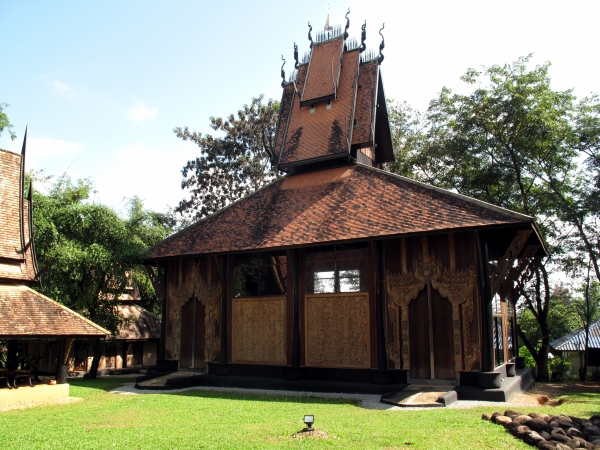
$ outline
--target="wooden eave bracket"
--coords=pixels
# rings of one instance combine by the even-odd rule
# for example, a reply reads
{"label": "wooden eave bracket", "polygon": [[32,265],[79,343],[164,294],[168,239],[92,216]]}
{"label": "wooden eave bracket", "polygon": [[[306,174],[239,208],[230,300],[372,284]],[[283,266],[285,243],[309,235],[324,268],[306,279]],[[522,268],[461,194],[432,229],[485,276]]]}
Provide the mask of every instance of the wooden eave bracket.
{"label": "wooden eave bracket", "polygon": [[515,261],[521,253],[529,237],[533,232],[533,230],[519,230],[506,251],[499,261],[497,266],[490,276],[491,293],[492,297],[499,291],[506,278],[513,267]]}

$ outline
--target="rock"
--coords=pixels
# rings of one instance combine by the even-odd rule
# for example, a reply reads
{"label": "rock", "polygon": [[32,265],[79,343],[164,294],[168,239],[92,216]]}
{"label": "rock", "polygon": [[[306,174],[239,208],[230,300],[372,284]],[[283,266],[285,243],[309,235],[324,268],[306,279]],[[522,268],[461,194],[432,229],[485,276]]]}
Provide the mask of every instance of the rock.
{"label": "rock", "polygon": [[548,440],[552,437],[551,436],[548,432],[544,431],[542,431],[538,433],[546,440]]}
{"label": "rock", "polygon": [[489,414],[486,413],[482,414],[482,420],[485,420],[490,421],[492,418],[493,417]]}
{"label": "rock", "polygon": [[546,421],[547,423],[549,420],[550,416],[546,414],[539,414],[539,418],[540,418]]}
{"label": "rock", "polygon": [[555,434],[566,436],[564,429],[557,427],[558,428],[553,428],[553,430],[551,432],[552,435],[557,435]]}
{"label": "rock", "polygon": [[600,438],[594,440],[593,439],[590,443],[596,446],[600,446]]}
{"label": "rock", "polygon": [[562,415],[562,413],[559,417],[559,420],[564,420],[570,422],[572,422],[571,418],[569,417],[571,416]]}
{"label": "rock", "polygon": [[526,415],[519,415],[521,416],[517,416],[513,421],[518,421],[525,424],[526,423],[533,419],[530,416]]}
{"label": "rock", "polygon": [[587,437],[588,437],[588,441],[590,439],[589,436],[593,436],[591,435],[598,436],[600,439],[600,427],[595,426],[590,424],[591,425],[584,425],[581,430],[582,433]]}
{"label": "rock", "polygon": [[541,450],[555,450],[556,446],[555,447],[555,443],[548,441],[539,441],[538,444],[538,449]]}
{"label": "rock", "polygon": [[540,418],[540,415],[536,413],[532,412],[533,413],[529,413],[529,416],[532,418]]}
{"label": "rock", "polygon": [[553,427],[544,420],[540,418],[534,418],[527,422],[527,426],[531,428],[533,430],[538,432],[543,431],[551,432],[553,428]]}
{"label": "rock", "polygon": [[504,415],[509,417],[514,420],[517,417],[524,414],[521,413],[513,410],[506,410],[504,414]]}
{"label": "rock", "polygon": [[510,417],[504,416],[496,416],[492,418],[492,421],[497,424],[502,425],[506,427],[508,424],[512,422],[512,420]]}
{"label": "rock", "polygon": [[512,421],[512,422],[506,425],[506,427],[509,431],[513,432],[519,427],[523,427],[523,429],[529,430],[530,428],[517,421]]}
{"label": "rock", "polygon": [[[576,438],[574,437],[578,438],[585,439],[583,434],[575,427],[572,427],[568,429],[567,428],[566,433],[567,435]],[[530,428],[534,429],[536,428],[532,428],[529,424]]]}
{"label": "rock", "polygon": [[566,443],[571,441],[571,438],[561,434],[551,434],[549,440],[553,440],[553,441]]}
{"label": "rock", "polygon": [[571,446],[570,448],[568,445],[561,443],[557,443],[555,449],[558,450],[571,450]]}
{"label": "rock", "polygon": [[497,411],[492,413],[492,418],[496,416],[501,416],[502,414],[501,412]]}
{"label": "rock", "polygon": [[540,441],[545,441],[545,439],[538,433],[534,431],[528,431],[525,436],[523,440],[527,443],[534,446],[537,446]]}
{"label": "rock", "polygon": [[524,425],[521,425],[516,427],[512,430],[512,434],[521,439],[524,439],[527,434],[527,433],[531,432],[530,428]]}

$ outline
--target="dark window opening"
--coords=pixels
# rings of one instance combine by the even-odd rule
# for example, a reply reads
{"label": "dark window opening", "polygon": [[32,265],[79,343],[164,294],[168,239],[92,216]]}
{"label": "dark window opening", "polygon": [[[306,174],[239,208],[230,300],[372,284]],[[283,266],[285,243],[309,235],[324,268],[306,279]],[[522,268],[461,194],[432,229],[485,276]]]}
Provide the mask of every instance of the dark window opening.
{"label": "dark window opening", "polygon": [[287,258],[284,254],[262,253],[252,253],[254,254],[239,255],[235,257],[234,268],[234,297],[240,297],[271,296],[285,295],[287,291]]}
{"label": "dark window opening", "polygon": [[306,254],[306,293],[311,294],[357,292],[368,292],[368,254],[365,246],[359,247],[336,245],[331,247],[319,249],[322,251],[312,251]]}

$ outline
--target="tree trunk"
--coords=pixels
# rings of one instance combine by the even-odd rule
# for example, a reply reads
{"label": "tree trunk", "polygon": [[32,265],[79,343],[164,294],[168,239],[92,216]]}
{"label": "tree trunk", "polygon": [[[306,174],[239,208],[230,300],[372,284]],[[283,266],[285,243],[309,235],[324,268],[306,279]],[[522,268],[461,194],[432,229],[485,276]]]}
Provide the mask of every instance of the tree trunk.
{"label": "tree trunk", "polygon": [[99,340],[95,340],[92,346],[93,352],[93,357],[90,369],[88,375],[89,379],[96,379],[99,365],[100,359],[102,355],[102,350],[101,345]]}

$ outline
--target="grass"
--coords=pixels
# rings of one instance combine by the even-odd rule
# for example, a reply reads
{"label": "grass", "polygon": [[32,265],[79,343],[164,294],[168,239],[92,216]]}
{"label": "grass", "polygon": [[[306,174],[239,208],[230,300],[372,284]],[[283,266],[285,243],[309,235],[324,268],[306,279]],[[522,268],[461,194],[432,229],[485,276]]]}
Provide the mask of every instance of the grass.
{"label": "grass", "polygon": [[[83,398],[83,402],[0,412],[0,449],[50,449],[61,448],[90,449],[157,449],[202,448],[218,449],[239,448],[257,449],[280,448],[443,449],[485,448],[528,449],[532,448],[510,436],[502,427],[481,420],[481,413],[507,409],[500,403],[497,408],[478,408],[467,410],[444,409],[413,411],[387,411],[365,410],[349,400],[248,395],[205,391],[189,391],[177,394],[131,395],[117,395],[106,392],[126,382],[134,381],[121,379],[71,380],[70,395]],[[567,403],[557,407],[538,407],[535,412],[589,416],[600,413],[600,391],[597,386],[587,389],[565,387]],[[304,414],[315,414],[316,427],[329,433],[332,438],[291,440],[289,436],[303,428],[302,418]],[[535,408],[521,408],[526,413]]]}

